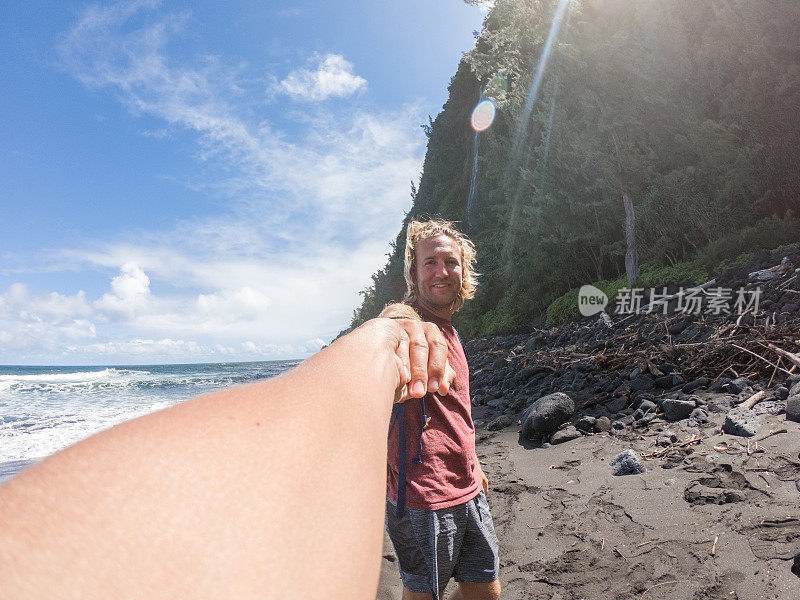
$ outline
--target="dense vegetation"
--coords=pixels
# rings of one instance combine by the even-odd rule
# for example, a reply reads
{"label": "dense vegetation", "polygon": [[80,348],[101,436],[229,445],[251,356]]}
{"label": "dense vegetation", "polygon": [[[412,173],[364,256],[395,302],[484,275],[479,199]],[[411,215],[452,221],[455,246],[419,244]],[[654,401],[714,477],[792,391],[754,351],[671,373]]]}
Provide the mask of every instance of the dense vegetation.
{"label": "dense vegetation", "polygon": [[[738,0],[570,0],[535,97],[528,94],[558,4],[557,0],[498,0],[487,17],[475,48],[464,57],[449,87],[449,98],[441,113],[425,128],[429,141],[418,190],[412,186],[413,206],[406,219],[435,215],[460,222],[477,245],[481,283],[478,294],[457,316],[456,323],[466,335],[507,331],[541,319],[552,302],[582,283],[601,282],[610,289],[625,282],[625,214],[622,198],[627,193],[635,207],[640,276],[655,284],[685,272],[688,283],[746,252],[797,240],[800,229],[800,42],[800,3]],[[403,295],[402,256],[405,222],[386,266],[376,274],[353,318],[353,326],[377,314],[385,304]],[[498,113],[490,130],[480,134],[476,194],[466,214],[475,142],[469,115],[481,97],[493,97]],[[533,100],[529,117],[525,104]]]}

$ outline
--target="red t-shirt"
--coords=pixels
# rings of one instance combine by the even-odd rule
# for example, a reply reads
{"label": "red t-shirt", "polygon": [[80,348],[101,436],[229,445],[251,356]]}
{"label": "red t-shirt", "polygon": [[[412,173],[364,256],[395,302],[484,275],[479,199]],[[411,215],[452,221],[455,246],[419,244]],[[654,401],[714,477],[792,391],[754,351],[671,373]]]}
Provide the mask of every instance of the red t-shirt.
{"label": "red t-shirt", "polygon": [[[448,359],[457,376],[446,397],[432,392],[425,396],[425,412],[430,419],[430,425],[422,434],[421,464],[413,464],[412,459],[420,455],[420,430],[422,418],[419,399],[413,398],[405,402],[406,472],[406,506],[416,509],[434,510],[454,506],[468,501],[477,496],[481,488],[477,469],[475,451],[475,430],[471,415],[468,366],[462,347],[450,322],[422,312],[422,319],[435,323],[441,330],[448,344]],[[398,487],[399,423],[394,423],[389,433],[388,444],[387,496],[396,502]]]}

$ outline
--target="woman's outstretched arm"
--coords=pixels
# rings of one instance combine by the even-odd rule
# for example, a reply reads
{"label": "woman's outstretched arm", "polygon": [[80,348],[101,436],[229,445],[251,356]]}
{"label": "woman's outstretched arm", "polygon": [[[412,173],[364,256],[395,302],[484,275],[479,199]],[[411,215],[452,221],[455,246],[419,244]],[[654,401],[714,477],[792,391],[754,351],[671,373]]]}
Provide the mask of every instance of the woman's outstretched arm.
{"label": "woman's outstretched arm", "polygon": [[56,454],[0,486],[0,597],[5,598],[356,598],[374,598],[379,572],[385,490],[387,428],[392,404],[405,390],[417,397],[437,381],[445,380],[446,355],[436,326],[415,321],[380,318],[368,322],[289,372],[268,381],[206,395],[112,428]]}

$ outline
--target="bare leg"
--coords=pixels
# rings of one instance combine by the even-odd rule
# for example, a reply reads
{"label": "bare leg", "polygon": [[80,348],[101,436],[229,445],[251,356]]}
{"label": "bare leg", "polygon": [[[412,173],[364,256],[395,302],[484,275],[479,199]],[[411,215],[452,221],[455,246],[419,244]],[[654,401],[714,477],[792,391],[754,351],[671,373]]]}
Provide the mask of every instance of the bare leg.
{"label": "bare leg", "polygon": [[432,594],[428,593],[418,593],[409,591],[407,588],[403,587],[402,594],[402,600],[432,600]]}
{"label": "bare leg", "polygon": [[496,600],[500,597],[501,589],[499,578],[492,582],[486,583],[470,583],[460,582],[457,590],[450,598],[450,600]]}

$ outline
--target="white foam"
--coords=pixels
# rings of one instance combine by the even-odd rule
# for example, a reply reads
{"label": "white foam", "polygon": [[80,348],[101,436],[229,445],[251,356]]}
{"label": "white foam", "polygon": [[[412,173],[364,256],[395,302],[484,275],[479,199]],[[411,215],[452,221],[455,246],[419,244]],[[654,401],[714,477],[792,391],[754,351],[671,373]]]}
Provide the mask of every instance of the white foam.
{"label": "white foam", "polygon": [[[0,383],[7,382],[11,382],[12,385],[18,382],[33,383],[72,383],[89,382],[118,377],[134,372],[129,370],[120,370],[112,368],[107,368],[100,371],[94,371],[66,373],[54,373],[27,375],[0,375]],[[140,371],[138,372],[146,375],[148,372]]]}
{"label": "white foam", "polygon": [[138,405],[132,405],[125,402],[115,405],[108,405],[90,408],[82,407],[70,414],[40,414],[7,423],[0,422],[0,461],[40,459],[50,455],[91,435],[121,423],[167,407],[175,403],[167,401],[157,401]]}
{"label": "white foam", "polygon": [[189,365],[144,370],[107,367],[89,368],[24,368],[17,372],[5,370],[0,375],[0,462],[39,459],[102,430],[139,416],[162,409],[201,393],[240,383],[245,383],[264,372],[261,367],[199,368]]}

